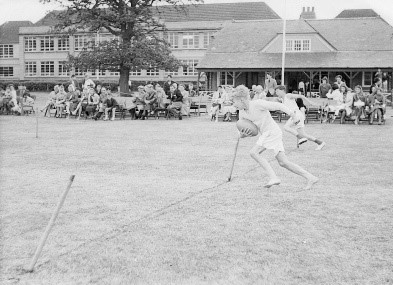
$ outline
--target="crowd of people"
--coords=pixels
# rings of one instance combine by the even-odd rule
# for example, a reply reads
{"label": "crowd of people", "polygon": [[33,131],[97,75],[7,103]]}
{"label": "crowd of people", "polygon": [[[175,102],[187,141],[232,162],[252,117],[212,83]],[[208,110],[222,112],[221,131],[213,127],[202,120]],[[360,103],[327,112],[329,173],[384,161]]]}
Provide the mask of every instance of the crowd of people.
{"label": "crowd of people", "polygon": [[[157,83],[138,86],[137,92],[128,93],[129,99],[119,104],[118,100],[119,92],[118,86],[113,90],[108,86],[94,83],[88,74],[80,85],[73,74],[66,88],[63,84],[55,85],[46,102],[41,110],[46,116],[51,110],[55,110],[55,117],[67,117],[74,116],[79,120],[81,116],[97,120],[102,117],[106,120],[115,120],[116,112],[121,110],[123,115],[129,113],[132,120],[140,119],[144,120],[150,116],[155,116],[160,112],[167,116],[172,116],[181,120],[184,115],[189,115],[193,100],[197,93],[192,83],[186,85],[175,83],[169,74],[163,86]],[[386,99],[383,93],[384,84],[381,77],[376,76],[369,92],[364,92],[360,85],[355,86],[353,90],[346,85],[341,76],[337,75],[332,85],[328,83],[328,79],[324,77],[319,87],[319,97],[328,98],[328,102],[321,111],[325,122],[335,120],[340,117],[340,123],[345,123],[346,119],[351,118],[356,125],[361,120],[368,120],[371,125],[377,119],[379,125],[383,122],[386,109]],[[0,90],[0,107],[3,112],[12,112],[18,116],[28,107],[34,105],[35,97],[23,86],[18,86],[17,91],[11,83],[5,90]],[[232,120],[232,116],[238,117],[238,112],[233,104],[233,96],[236,89],[232,86],[218,86],[217,91],[213,93],[211,100],[210,115],[212,121],[218,122],[219,116],[223,115],[223,121],[228,122]],[[265,87],[258,85],[253,85],[249,93],[251,100],[263,99],[276,96],[277,81],[268,74],[265,83]],[[307,110],[302,100],[307,100],[302,94],[304,90],[300,89],[291,93],[302,95],[296,101],[301,110]]]}
{"label": "crowd of people", "polygon": [[35,96],[30,94],[29,90],[27,90],[25,86],[18,86],[17,90],[13,84],[8,84],[4,91],[0,86],[0,109],[2,113],[13,113],[17,115],[21,115],[24,110],[33,110],[33,106],[35,101]]}

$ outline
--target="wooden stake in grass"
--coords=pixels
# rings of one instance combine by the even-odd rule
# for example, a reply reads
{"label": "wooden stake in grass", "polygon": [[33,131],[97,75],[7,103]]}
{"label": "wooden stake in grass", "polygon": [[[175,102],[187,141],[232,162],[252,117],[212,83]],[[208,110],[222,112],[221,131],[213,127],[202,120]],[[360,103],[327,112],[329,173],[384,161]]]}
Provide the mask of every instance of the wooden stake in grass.
{"label": "wooden stake in grass", "polygon": [[68,185],[61,198],[57,206],[55,211],[52,216],[47,226],[43,235],[42,236],[34,255],[32,259],[30,264],[26,270],[28,272],[32,272],[37,261],[42,251],[44,245],[48,237],[50,232],[54,225],[56,219],[64,202],[73,182],[75,175],[71,175]]}
{"label": "wooden stake in grass", "polygon": [[36,138],[38,138],[38,106],[36,109]]}
{"label": "wooden stake in grass", "polygon": [[231,178],[233,170],[236,157],[239,143],[240,139],[240,135],[239,133],[238,139],[236,144],[235,149],[234,155],[231,167],[229,176],[227,180],[229,183],[231,180]]}

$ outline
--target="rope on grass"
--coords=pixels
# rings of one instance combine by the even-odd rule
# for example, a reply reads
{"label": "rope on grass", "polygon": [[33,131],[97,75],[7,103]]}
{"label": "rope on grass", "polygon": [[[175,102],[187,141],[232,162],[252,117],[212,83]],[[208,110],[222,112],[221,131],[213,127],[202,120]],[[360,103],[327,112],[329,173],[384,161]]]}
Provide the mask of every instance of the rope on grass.
{"label": "rope on grass", "polygon": [[[215,190],[224,185],[231,182],[223,181],[213,186],[197,191],[191,193],[187,196],[179,200],[173,202],[161,208],[147,214],[146,214],[139,218],[131,221],[131,222],[118,227],[108,232],[89,240],[82,243],[77,246],[58,255],[57,258],[60,257],[65,256],[91,243],[100,241],[101,240],[109,240],[116,237],[120,233],[126,232],[129,227],[133,225],[137,224],[143,221],[147,221],[151,219],[156,218],[170,212],[169,210],[185,202],[190,200],[195,197],[210,190]],[[240,175],[234,176],[231,180],[242,177],[253,171],[259,167],[261,167],[257,165]],[[36,270],[37,269],[51,262],[50,259],[43,262],[36,266]],[[289,154],[297,149],[293,149],[289,151],[286,153]],[[270,162],[275,161],[274,157],[273,159],[267,161]]]}

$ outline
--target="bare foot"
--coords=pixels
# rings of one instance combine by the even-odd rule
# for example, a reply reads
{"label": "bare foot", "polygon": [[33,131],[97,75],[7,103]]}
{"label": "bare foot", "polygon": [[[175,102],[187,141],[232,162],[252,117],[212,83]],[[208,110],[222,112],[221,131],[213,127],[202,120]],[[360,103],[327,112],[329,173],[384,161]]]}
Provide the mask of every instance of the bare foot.
{"label": "bare foot", "polygon": [[269,188],[275,185],[278,185],[282,182],[277,178],[275,179],[268,180],[270,181],[268,183],[264,185],[265,188]]}
{"label": "bare foot", "polygon": [[304,190],[310,190],[314,184],[316,184],[319,180],[320,179],[314,176],[308,179],[306,187],[305,186]]}

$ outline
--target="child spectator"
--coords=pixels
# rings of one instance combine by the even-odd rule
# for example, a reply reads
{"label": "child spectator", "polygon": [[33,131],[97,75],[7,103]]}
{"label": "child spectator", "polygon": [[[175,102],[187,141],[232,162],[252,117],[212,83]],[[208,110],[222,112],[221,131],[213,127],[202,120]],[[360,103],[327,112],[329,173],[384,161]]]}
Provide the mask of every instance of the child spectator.
{"label": "child spectator", "polygon": [[136,116],[137,119],[145,120],[144,112],[145,110],[145,104],[146,106],[145,99],[147,94],[146,94],[144,86],[140,85],[139,87],[138,85],[138,91],[136,96],[135,103],[137,107],[138,111],[138,113]]}
{"label": "child spectator", "polygon": [[175,116],[178,116],[179,120],[182,120],[182,116],[181,112],[182,102],[183,98],[181,92],[175,87],[177,87],[176,84],[172,84],[170,87],[168,98],[171,102],[167,109],[169,113]]}
{"label": "child spectator", "polygon": [[211,120],[214,120],[215,118],[215,122],[218,122],[218,116],[219,110],[221,106],[225,91],[224,90],[222,86],[220,86],[222,85],[218,86],[218,90],[214,93],[212,99],[211,116]]}
{"label": "child spectator", "polygon": [[371,99],[370,106],[370,114],[371,112],[369,124],[373,124],[374,117],[376,116],[378,120],[378,125],[381,125],[383,118],[383,116],[386,111],[386,99],[384,95],[382,94],[382,90],[381,88],[377,88],[375,94],[369,99]]}
{"label": "child spectator", "polygon": [[115,119],[116,110],[119,106],[118,103],[113,97],[110,91],[111,90],[107,90],[107,99],[105,102],[105,116],[104,121],[108,120],[108,113],[111,112],[112,116],[111,120],[114,121]]}
{"label": "child spectator", "polygon": [[355,92],[353,101],[354,103],[354,107],[355,125],[357,125],[358,124],[361,117],[365,117],[365,109],[367,97],[364,94],[361,86],[360,85],[356,85],[354,89]]}
{"label": "child spectator", "polygon": [[93,118],[93,116],[98,106],[100,98],[98,94],[96,93],[94,88],[90,88],[88,92],[87,103],[86,109],[85,112],[86,116],[89,117]]}
{"label": "child spectator", "polygon": [[48,97],[48,99],[45,105],[40,111],[43,112],[45,110],[47,113],[47,110],[53,107],[55,107],[54,106],[56,102],[57,95],[59,91],[59,86],[57,85],[55,85],[53,91],[51,91]]}

